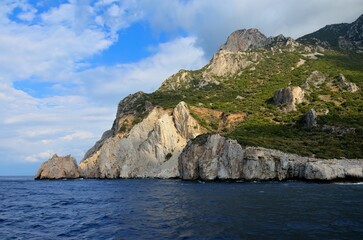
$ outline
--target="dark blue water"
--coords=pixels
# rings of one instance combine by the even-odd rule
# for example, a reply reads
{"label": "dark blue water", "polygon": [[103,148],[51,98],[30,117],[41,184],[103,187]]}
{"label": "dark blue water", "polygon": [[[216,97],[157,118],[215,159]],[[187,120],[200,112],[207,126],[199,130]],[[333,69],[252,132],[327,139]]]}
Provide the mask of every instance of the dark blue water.
{"label": "dark blue water", "polygon": [[36,181],[25,177],[0,177],[0,239],[262,239],[363,239],[363,185],[355,184],[324,184],[293,182],[236,183],[220,182],[211,183],[187,182],[176,180],[96,180]]}

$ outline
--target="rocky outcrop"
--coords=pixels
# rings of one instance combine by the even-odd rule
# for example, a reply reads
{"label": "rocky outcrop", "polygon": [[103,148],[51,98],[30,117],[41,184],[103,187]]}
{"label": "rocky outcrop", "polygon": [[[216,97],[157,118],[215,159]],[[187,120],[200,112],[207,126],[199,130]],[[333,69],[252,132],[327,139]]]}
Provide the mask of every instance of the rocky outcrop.
{"label": "rocky outcrop", "polygon": [[232,52],[245,51],[249,49],[255,49],[260,48],[265,46],[265,43],[267,39],[268,38],[257,29],[241,29],[243,30],[238,30],[232,33],[227,39],[226,43],[219,48],[222,50],[226,50]]}
{"label": "rocky outcrop", "polygon": [[226,43],[221,46],[219,50],[224,50],[230,52],[243,52],[254,49],[263,48],[288,47],[292,49],[300,45],[300,44],[291,38],[290,37],[286,37],[280,34],[280,35],[273,37],[268,37],[268,38],[257,29],[251,28],[253,29],[243,29],[235,31],[228,36]]}
{"label": "rocky outcrop", "polygon": [[84,159],[86,159],[98,153],[97,152],[103,145],[106,140],[116,135],[126,135],[130,131],[132,126],[132,122],[135,121],[138,116],[150,112],[153,107],[151,103],[147,101],[143,101],[143,97],[145,96],[145,92],[140,91],[129,95],[119,102],[117,110],[116,117],[114,121],[111,129],[104,132],[100,140],[97,141],[86,153]]}
{"label": "rocky outcrop", "polygon": [[69,155],[62,157],[64,156],[59,156],[55,153],[50,159],[43,163],[38,171],[35,176],[35,179],[68,179],[79,178],[79,171],[77,163],[75,159]]}
{"label": "rocky outcrop", "polygon": [[244,174],[244,179],[251,179],[268,180],[272,179],[283,180],[290,179],[315,180],[330,181],[344,179],[363,179],[363,160],[361,159],[350,160],[346,159],[320,159],[303,157],[293,154],[284,153],[280,151],[258,147],[250,147],[245,149],[244,153],[245,157]]}
{"label": "rocky outcrop", "polygon": [[154,107],[147,116],[139,123],[133,126],[129,133],[125,136],[116,135],[105,140],[102,146],[93,154],[85,158],[80,164],[80,176],[87,178],[136,178],[140,177],[163,178],[173,178],[179,176],[178,167],[178,157],[189,139],[193,138],[205,131],[190,114],[188,107],[184,102],[180,102],[173,110],[163,109],[159,107]]}
{"label": "rocky outcrop", "polygon": [[204,79],[209,79],[214,77],[212,76],[224,77],[232,74],[233,75],[238,73],[249,67],[256,65],[257,61],[261,58],[261,55],[255,52],[251,53],[247,52],[232,52],[224,50],[219,50],[213,57],[210,63],[207,67],[203,74]]}
{"label": "rocky outcrop", "polygon": [[242,147],[234,140],[227,139],[218,135],[204,135],[189,142],[183,151],[179,158],[179,172],[182,179],[190,180],[201,179],[207,180],[222,179],[239,179],[242,177],[243,157]]}
{"label": "rocky outcrop", "polygon": [[339,74],[337,78],[338,82],[340,87],[345,90],[353,93],[359,90],[358,86],[354,83],[348,81],[343,74]]}
{"label": "rocky outcrop", "polygon": [[317,115],[315,110],[314,109],[310,109],[306,115],[305,114],[304,121],[304,126],[307,128],[313,128],[318,126],[317,121]]}
{"label": "rocky outcrop", "polygon": [[304,82],[302,85],[303,88],[308,91],[312,90],[312,88],[320,88],[320,87],[324,82],[325,84],[326,79],[325,75],[322,73],[318,71],[313,71],[310,75]]}
{"label": "rocky outcrop", "polygon": [[186,139],[192,139],[199,135],[199,134],[203,132],[202,128],[201,127],[197,121],[190,115],[189,109],[186,103],[185,102],[181,102],[174,108],[173,113],[175,127],[182,137]]}
{"label": "rocky outcrop", "polygon": [[275,150],[258,147],[248,147],[244,149],[236,141],[228,139],[218,135],[203,135],[188,143],[179,158],[179,163],[180,177],[187,180],[196,179],[209,180],[226,179],[265,180],[284,180],[291,179],[312,180],[331,181],[343,179],[363,179],[363,159],[320,159],[304,157]]}
{"label": "rocky outcrop", "polygon": [[274,105],[276,105],[280,106],[283,110],[287,112],[294,111],[296,110],[296,105],[301,103],[303,101],[304,97],[304,91],[299,87],[285,87],[287,88],[280,89],[276,91],[273,97],[273,101]]}

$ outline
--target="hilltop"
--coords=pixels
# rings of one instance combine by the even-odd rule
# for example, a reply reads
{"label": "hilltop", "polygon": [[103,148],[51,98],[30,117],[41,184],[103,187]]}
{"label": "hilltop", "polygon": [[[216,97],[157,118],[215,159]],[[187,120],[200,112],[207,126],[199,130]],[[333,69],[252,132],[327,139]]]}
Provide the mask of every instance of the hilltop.
{"label": "hilltop", "polygon": [[[186,101],[191,107],[191,113],[207,129],[212,132],[216,132],[237,140],[243,145],[261,146],[298,154],[326,158],[336,157],[351,158],[363,156],[363,99],[361,90],[363,86],[363,54],[355,51],[336,50],[335,48],[325,48],[319,45],[309,45],[300,39],[296,41],[291,38],[280,36],[267,38],[256,29],[236,30],[220,48],[208,65],[197,71],[190,71],[182,70],[167,79],[156,92],[143,97],[153,104],[168,108],[174,106],[180,101]],[[277,90],[298,87],[303,91],[303,96],[298,99],[299,103],[293,106],[293,111],[288,111],[283,105],[289,104],[283,101],[278,103],[274,99]],[[316,117],[316,126],[308,127],[305,120],[307,114],[312,108]],[[240,116],[240,119],[232,124],[225,124],[228,117]],[[357,22],[362,26],[362,22],[358,20],[348,25],[357,28]]]}

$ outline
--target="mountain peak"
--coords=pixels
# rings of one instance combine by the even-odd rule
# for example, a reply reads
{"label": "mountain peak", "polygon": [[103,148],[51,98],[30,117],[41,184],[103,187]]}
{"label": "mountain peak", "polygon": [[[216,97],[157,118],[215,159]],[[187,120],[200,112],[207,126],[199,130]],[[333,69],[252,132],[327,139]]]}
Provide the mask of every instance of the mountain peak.
{"label": "mountain peak", "polygon": [[265,48],[279,46],[287,46],[292,44],[290,43],[296,43],[293,39],[289,37],[285,37],[285,36],[281,34],[275,37],[267,37],[256,28],[252,28],[248,29],[243,29],[232,32],[227,39],[226,43],[221,46],[219,50],[225,50],[230,52],[234,52],[245,51],[252,49]]}
{"label": "mountain peak", "polygon": [[249,29],[243,29],[232,32],[229,36],[225,44],[223,44],[220,48],[221,50],[225,50],[233,52],[244,51],[248,50],[249,49],[254,49],[259,48],[264,46],[264,42],[266,41],[267,37],[263,34],[257,29],[253,28]]}

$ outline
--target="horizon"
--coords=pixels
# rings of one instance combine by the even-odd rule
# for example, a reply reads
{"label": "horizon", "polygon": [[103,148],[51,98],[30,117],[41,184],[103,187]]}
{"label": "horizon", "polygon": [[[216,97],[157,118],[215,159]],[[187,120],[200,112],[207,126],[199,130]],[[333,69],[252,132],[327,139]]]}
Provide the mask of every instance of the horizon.
{"label": "horizon", "polygon": [[128,95],[137,91],[154,92],[165,79],[181,69],[195,70],[204,66],[233,31],[245,28],[257,28],[267,36],[276,36],[280,34],[297,38],[315,31],[329,24],[350,23],[356,20],[363,12],[363,0],[335,1],[277,1],[267,0],[256,2],[233,0],[227,5],[224,1],[160,0],[155,7],[155,1],[135,1],[105,0],[89,1],[63,0],[55,2],[50,0],[37,1],[33,0],[18,1],[6,0],[0,4],[0,20],[3,26],[0,30],[0,48],[2,52],[0,68],[0,103],[6,107],[1,111],[0,132],[0,176],[34,176],[41,164],[54,154],[74,156],[79,164],[85,152],[101,137],[102,133],[111,127],[116,113],[118,102]]}

